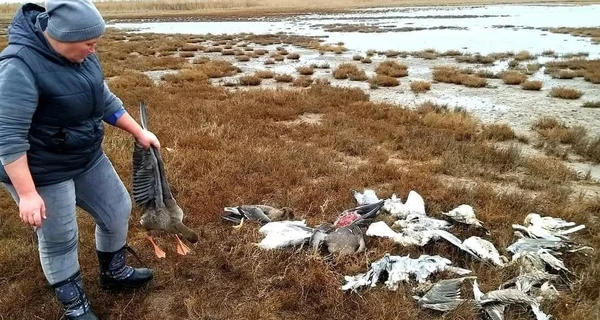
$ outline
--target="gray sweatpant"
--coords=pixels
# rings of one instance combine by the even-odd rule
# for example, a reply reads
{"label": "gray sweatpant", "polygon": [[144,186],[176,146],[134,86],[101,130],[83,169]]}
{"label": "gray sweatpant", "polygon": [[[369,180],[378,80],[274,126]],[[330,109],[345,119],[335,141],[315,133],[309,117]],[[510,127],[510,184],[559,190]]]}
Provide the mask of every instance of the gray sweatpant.
{"label": "gray sweatpant", "polygon": [[[39,245],[39,252],[42,268],[47,279],[51,285],[64,280],[79,270],[79,266],[77,249],[78,245],[78,227],[76,219],[76,206],[80,207],[92,215],[96,223],[95,237],[97,250],[105,252],[113,252],[122,248],[126,242],[128,223],[132,206],[130,197],[127,191],[108,158],[104,154],[89,170],[70,180],[55,184],[36,188],[46,207],[46,219],[42,221],[42,228],[36,228]],[[19,198],[14,188],[9,184],[3,184],[18,204]]]}

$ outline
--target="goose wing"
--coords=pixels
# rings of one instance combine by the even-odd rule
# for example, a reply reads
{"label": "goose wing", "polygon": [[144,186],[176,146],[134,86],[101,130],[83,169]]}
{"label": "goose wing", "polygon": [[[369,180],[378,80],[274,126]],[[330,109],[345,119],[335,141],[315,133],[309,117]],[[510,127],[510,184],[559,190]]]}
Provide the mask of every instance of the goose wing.
{"label": "goose wing", "polygon": [[461,283],[468,277],[463,277],[461,278],[440,280],[432,286],[432,288],[419,299],[419,304],[424,307],[440,311],[448,311],[454,309],[464,301],[461,297]]}
{"label": "goose wing", "polygon": [[[132,164],[132,176],[133,174],[132,189],[133,197],[136,204],[145,208],[151,206],[164,206],[162,181],[159,162],[153,147],[146,149],[141,146],[138,142],[134,142],[134,148]],[[140,115],[142,128],[146,130],[147,126],[146,106],[144,102],[140,102]]]}

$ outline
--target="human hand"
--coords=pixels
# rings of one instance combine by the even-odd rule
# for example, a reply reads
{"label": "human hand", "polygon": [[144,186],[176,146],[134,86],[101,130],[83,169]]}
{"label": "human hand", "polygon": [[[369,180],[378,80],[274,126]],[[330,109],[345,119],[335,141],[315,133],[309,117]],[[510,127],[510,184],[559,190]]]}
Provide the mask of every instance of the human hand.
{"label": "human hand", "polygon": [[44,202],[37,192],[34,191],[23,195],[19,195],[19,215],[22,221],[32,226],[38,227],[38,228],[42,226],[42,219],[46,219],[46,210]]}
{"label": "human hand", "polygon": [[155,148],[160,149],[160,143],[156,136],[151,132],[147,130],[142,130],[139,135],[140,136],[136,137],[137,141],[146,149],[150,147],[150,146],[154,146]]}

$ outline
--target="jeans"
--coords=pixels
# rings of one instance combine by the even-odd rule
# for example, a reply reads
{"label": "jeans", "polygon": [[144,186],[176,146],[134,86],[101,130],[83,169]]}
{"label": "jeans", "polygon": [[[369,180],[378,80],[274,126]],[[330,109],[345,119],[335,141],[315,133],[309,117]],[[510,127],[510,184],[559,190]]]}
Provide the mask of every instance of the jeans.
{"label": "jeans", "polygon": [[[76,218],[76,205],[92,215],[96,223],[95,236],[97,250],[105,252],[113,252],[122,248],[126,243],[128,224],[132,206],[130,196],[117,173],[104,153],[89,170],[70,180],[51,185],[35,188],[45,203],[47,219],[42,220],[42,227],[36,229],[39,245],[39,255],[43,271],[48,281],[52,285],[68,278],[79,270],[79,266],[77,249],[78,245],[78,228]],[[18,204],[19,198],[13,186],[9,184],[3,184]]]}

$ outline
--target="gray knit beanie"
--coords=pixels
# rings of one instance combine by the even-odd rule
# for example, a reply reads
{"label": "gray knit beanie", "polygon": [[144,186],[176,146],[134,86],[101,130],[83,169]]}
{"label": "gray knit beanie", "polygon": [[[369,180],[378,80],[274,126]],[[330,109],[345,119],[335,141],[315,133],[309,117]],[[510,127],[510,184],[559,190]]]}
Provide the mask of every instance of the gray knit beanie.
{"label": "gray knit beanie", "polygon": [[84,41],[99,37],[104,34],[105,28],[105,23],[100,13],[90,0],[48,0],[46,3],[46,11],[49,18],[46,30],[52,38],[62,42],[77,42]]}

